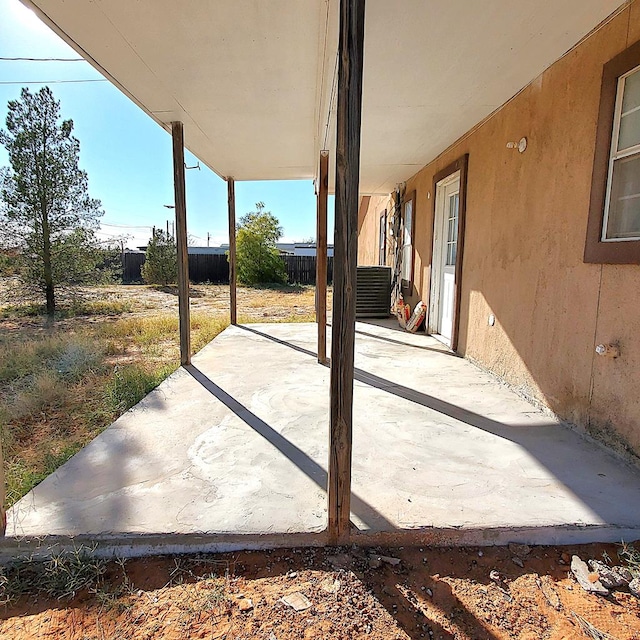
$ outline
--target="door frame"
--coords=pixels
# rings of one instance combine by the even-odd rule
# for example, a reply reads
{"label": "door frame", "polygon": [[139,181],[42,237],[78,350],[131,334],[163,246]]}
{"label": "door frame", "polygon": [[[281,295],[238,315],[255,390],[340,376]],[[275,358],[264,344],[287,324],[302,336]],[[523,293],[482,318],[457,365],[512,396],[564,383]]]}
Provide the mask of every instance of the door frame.
{"label": "door frame", "polygon": [[[453,323],[451,342],[451,351],[457,351],[459,338],[459,328],[462,282],[462,268],[466,219],[467,184],[468,162],[469,154],[465,154],[434,175],[433,179],[432,218],[432,235],[430,264],[431,276],[433,272],[433,240],[435,235],[436,215],[436,206],[438,183],[442,182],[456,173],[460,173],[460,184],[458,218],[457,252],[455,269]],[[433,325],[434,319],[431,314],[431,298],[433,286],[433,276],[429,277],[429,298],[427,328]]]}
{"label": "door frame", "polygon": [[[447,346],[451,346],[453,335],[453,319],[455,300],[455,266],[457,262],[457,252],[454,265],[446,265],[448,234],[447,220],[449,213],[449,199],[454,193],[458,195],[458,222],[459,224],[460,172],[459,169],[438,182],[436,186],[435,201],[434,229],[432,234],[431,271],[429,305],[429,313],[427,329],[429,334],[441,339]],[[452,323],[450,328],[451,334],[447,338],[442,331],[444,284],[445,276],[444,272],[447,267],[453,267],[454,295],[451,301],[451,316]]]}

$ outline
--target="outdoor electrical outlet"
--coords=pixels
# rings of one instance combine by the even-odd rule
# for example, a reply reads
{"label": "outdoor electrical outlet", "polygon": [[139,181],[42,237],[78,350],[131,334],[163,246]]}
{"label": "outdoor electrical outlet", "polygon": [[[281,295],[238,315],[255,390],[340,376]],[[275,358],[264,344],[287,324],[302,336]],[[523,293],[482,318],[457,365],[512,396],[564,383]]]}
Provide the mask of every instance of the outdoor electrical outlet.
{"label": "outdoor electrical outlet", "polygon": [[595,350],[598,355],[614,358],[620,357],[620,350],[618,344],[613,343],[611,344],[600,344],[596,346]]}

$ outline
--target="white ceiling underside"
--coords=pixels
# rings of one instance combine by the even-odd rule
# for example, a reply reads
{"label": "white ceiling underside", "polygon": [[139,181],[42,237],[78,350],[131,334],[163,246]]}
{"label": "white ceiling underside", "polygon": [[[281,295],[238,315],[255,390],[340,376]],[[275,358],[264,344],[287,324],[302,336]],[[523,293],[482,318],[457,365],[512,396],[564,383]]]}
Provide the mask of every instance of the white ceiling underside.
{"label": "white ceiling underside", "polygon": [[[22,0],[167,130],[172,120],[184,121],[186,147],[218,174],[241,180],[278,179],[312,179],[316,176],[319,152],[324,147],[335,149],[335,79],[339,0],[42,0]],[[369,194],[390,192],[519,91],[622,4],[621,0],[436,0],[367,0],[361,160],[361,192]]]}

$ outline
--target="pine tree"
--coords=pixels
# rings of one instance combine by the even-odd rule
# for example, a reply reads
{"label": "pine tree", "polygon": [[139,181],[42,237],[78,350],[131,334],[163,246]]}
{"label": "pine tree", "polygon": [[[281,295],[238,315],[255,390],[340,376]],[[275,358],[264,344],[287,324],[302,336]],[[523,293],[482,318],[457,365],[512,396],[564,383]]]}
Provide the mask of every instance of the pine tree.
{"label": "pine tree", "polygon": [[105,261],[105,254],[100,248],[95,235],[99,218],[103,213],[100,202],[89,197],[87,173],[79,168],[80,142],[72,135],[73,120],[60,120],[60,105],[49,88],[45,87],[33,94],[23,87],[19,100],[9,101],[6,130],[0,130],[0,142],[8,151],[10,166],[2,169],[0,176],[0,198],[3,206],[0,212],[0,225],[4,237],[3,244],[16,249],[20,264],[19,273],[26,284],[42,293],[46,301],[47,314],[52,320],[56,307],[56,288],[61,285],[77,285],[95,281]]}
{"label": "pine tree", "polygon": [[155,230],[154,234],[147,247],[145,259],[141,272],[144,280],[147,284],[159,284],[164,286],[177,281],[177,248],[174,240],[170,235],[166,234],[161,230]]}

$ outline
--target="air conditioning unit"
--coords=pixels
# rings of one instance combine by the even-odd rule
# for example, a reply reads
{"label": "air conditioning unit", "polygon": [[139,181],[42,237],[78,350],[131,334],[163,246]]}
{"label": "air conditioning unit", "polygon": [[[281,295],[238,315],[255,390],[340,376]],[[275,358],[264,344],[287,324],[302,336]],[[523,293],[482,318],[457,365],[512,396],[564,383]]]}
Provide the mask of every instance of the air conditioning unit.
{"label": "air conditioning unit", "polygon": [[391,268],[384,266],[361,266],[357,268],[356,318],[385,318],[390,315],[391,297]]}

